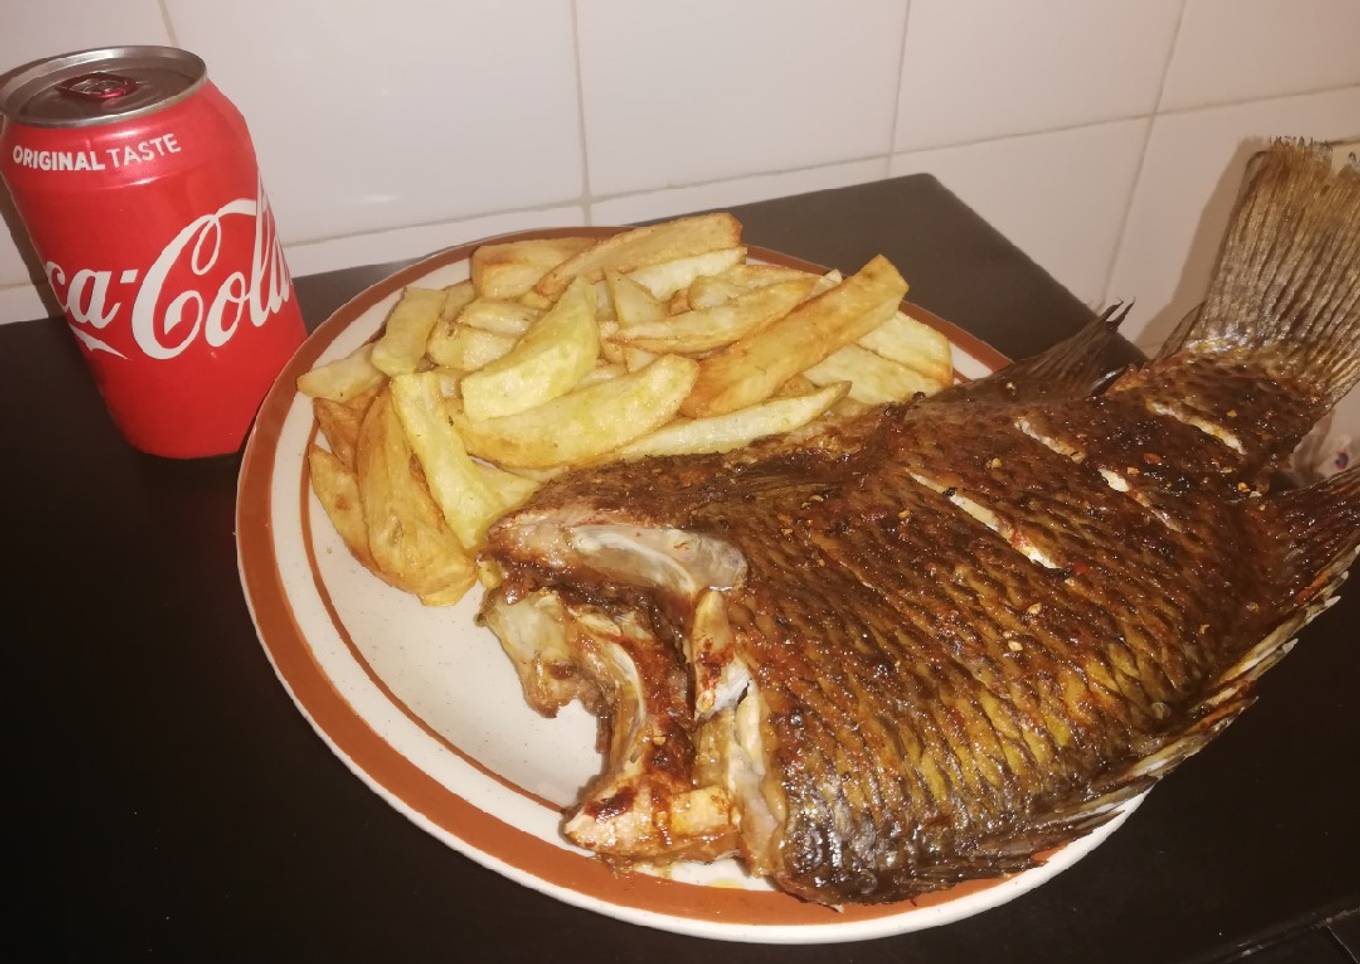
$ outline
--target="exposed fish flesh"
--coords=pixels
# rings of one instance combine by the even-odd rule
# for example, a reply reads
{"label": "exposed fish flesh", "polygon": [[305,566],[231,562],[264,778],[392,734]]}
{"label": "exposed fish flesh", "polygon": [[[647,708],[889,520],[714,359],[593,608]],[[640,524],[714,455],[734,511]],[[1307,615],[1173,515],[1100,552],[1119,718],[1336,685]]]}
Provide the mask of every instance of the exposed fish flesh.
{"label": "exposed fish flesh", "polygon": [[563,823],[566,836],[614,863],[735,855],[789,892],[823,903],[899,900],[961,880],[1027,868],[1040,852],[1087,832],[1214,737],[1253,700],[1253,681],[1286,652],[1297,630],[1329,604],[1360,539],[1360,470],[1297,491],[1269,492],[1272,471],[1360,373],[1360,172],[1334,173],[1320,149],[1280,143],[1263,155],[1234,217],[1208,298],[1152,362],[1103,380],[1099,359],[1114,330],[1103,320],[1045,354],[914,404],[888,406],[822,430],[724,455],[640,460],[562,476],[492,530],[486,555],[504,574],[482,613],[518,668],[529,703],[546,714],[577,698],[601,718],[608,763]]}

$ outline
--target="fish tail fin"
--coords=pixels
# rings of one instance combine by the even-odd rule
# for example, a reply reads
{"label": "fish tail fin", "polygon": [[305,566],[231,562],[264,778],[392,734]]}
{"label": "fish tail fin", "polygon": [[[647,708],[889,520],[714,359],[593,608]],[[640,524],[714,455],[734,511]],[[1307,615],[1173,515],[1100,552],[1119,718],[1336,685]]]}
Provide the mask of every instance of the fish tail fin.
{"label": "fish tail fin", "polygon": [[1254,159],[1245,189],[1234,211],[1203,306],[1186,317],[1162,346],[1158,359],[1181,353],[1259,358],[1275,376],[1288,376],[1309,387],[1328,404],[1336,402],[1360,377],[1360,169],[1352,165],[1336,171],[1325,146],[1281,139]]}
{"label": "fish tail fin", "polygon": [[959,401],[963,399],[993,401],[1031,400],[1087,396],[1121,368],[1110,362],[1119,324],[1124,320],[1132,306],[1130,302],[1112,304],[1075,334],[1039,354],[1013,363],[987,377],[957,385],[930,398],[931,403]]}

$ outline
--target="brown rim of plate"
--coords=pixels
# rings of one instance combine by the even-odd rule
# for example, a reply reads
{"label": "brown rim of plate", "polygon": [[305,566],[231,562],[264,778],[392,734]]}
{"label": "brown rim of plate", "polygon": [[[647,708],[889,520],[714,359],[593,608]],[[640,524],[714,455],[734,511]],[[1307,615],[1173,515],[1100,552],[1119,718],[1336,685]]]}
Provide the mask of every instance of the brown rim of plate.
{"label": "brown rim of plate", "polygon": [[[412,810],[481,853],[549,883],[604,902],[665,915],[732,924],[773,925],[828,925],[880,918],[946,902],[992,887],[1008,877],[967,881],[902,903],[846,906],[839,911],[800,900],[784,893],[697,885],[641,874],[617,875],[600,861],[548,843],[474,806],[411,763],[369,726],[339,693],[314,658],[296,620],[278,568],[270,522],[273,475],[281,429],[296,395],[295,382],[347,326],[380,300],[438,268],[464,260],[481,244],[570,236],[606,236],[627,229],[594,227],[533,230],[506,234],[441,251],[394,274],[357,294],[318,327],[283,369],[261,407],[244,454],[238,484],[236,523],[240,570],[259,635],[279,675],[319,732],[372,781]],[[400,703],[360,656],[332,606],[326,606],[337,631],[370,678],[407,717],[485,775],[553,810],[560,809],[514,785],[450,743]],[[952,342],[993,369],[1009,364],[1009,359],[979,339],[919,307],[904,303],[912,316],[945,334]],[[752,258],[822,274],[825,267],[761,247],[747,246]],[[303,500],[304,528],[308,523],[305,458],[298,489]],[[321,585],[309,532],[303,533],[314,579]]]}

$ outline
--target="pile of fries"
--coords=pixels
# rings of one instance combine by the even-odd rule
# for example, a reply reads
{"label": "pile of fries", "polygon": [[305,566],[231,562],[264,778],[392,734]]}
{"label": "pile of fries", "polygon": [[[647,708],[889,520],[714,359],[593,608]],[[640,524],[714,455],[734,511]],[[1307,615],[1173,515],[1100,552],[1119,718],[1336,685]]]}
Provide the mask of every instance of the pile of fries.
{"label": "pile of fries", "polygon": [[944,336],[898,310],[908,287],[892,264],[879,255],[849,278],[745,261],[739,221],[713,213],[631,230],[605,239],[569,237],[486,245],[473,252],[470,279],[441,290],[407,287],[376,341],[298,378],[298,390],[311,397],[325,447],[313,444],[308,454],[312,488],[354,557],[382,579],[434,606],[456,603],[479,576],[476,555],[492,522],[525,502],[543,481],[569,468],[624,459],[726,451],[836,415],[940,390],[954,379],[950,345]]}

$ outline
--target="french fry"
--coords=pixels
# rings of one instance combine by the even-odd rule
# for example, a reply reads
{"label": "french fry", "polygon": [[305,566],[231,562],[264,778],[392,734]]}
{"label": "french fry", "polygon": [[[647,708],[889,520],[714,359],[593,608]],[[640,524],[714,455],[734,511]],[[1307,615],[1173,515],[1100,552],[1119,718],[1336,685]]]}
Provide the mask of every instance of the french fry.
{"label": "french fry", "polygon": [[690,301],[687,289],[676,291],[667,304],[668,314],[680,314],[691,310],[693,306]]}
{"label": "french fry", "polygon": [[314,415],[322,433],[326,439],[332,454],[351,471],[354,466],[354,453],[364,413],[356,410],[345,404],[322,398],[318,398],[313,401]]}
{"label": "french fry", "polygon": [[514,338],[518,338],[527,332],[533,323],[543,316],[543,311],[523,305],[517,302],[478,298],[468,304],[456,317],[457,324]]}
{"label": "french fry", "polygon": [[617,458],[630,459],[643,457],[724,452],[740,447],[760,438],[792,431],[817,418],[845,396],[850,386],[843,381],[802,396],[778,398],[723,415],[693,420],[678,420],[621,448],[617,453]]}
{"label": "french fry", "polygon": [[615,311],[612,296],[605,282],[601,281],[593,284],[596,300],[596,317],[601,320],[616,320]]}
{"label": "french fry", "polygon": [[334,454],[312,444],[308,451],[309,475],[313,491],[342,540],[360,563],[372,571],[379,572],[370,551],[357,480],[351,466],[347,466]]}
{"label": "french fry", "polygon": [[379,386],[386,376],[371,363],[373,344],[365,344],[348,356],[314,368],[299,377],[297,385],[299,391],[314,398],[324,398],[344,402]]}
{"label": "french fry", "polygon": [[929,395],[944,387],[944,383],[929,378],[903,365],[885,358],[857,344],[850,344],[840,349],[803,373],[813,384],[824,385],[846,381],[852,383],[848,397],[863,404],[872,405],[905,400],[919,392]]}
{"label": "french fry", "polygon": [[640,283],[619,272],[610,269],[605,272],[606,283],[615,307],[615,317],[621,328],[662,321],[667,317],[667,306]]}
{"label": "french fry", "polygon": [[470,304],[477,299],[477,291],[470,280],[457,283],[444,288],[444,299],[440,306],[439,317],[439,324],[451,325],[466,308]]}
{"label": "french fry", "polygon": [[532,326],[507,354],[465,377],[460,386],[464,409],[470,418],[483,419],[512,415],[551,400],[570,391],[595,365],[600,353],[600,329],[595,316],[596,300],[591,284],[578,278],[563,294],[555,305]]}
{"label": "french fry", "polygon": [[622,349],[625,369],[629,372],[639,371],[657,358],[658,354],[641,349],[626,346]]}
{"label": "french fry", "polygon": [[539,486],[540,482],[523,475],[513,473],[487,463],[475,462],[476,469],[482,480],[495,495],[506,512],[524,503]]}
{"label": "french fry", "polygon": [[734,266],[723,273],[721,277],[742,287],[751,289],[794,280],[816,278],[820,275],[800,269],[771,264],[758,264],[742,263]]}
{"label": "french fry", "polygon": [[692,309],[710,308],[756,288],[809,277],[817,277],[801,270],[774,265],[752,264],[738,264],[717,275],[699,277],[687,288],[687,300]]}
{"label": "french fry", "polygon": [[689,310],[700,310],[715,307],[749,291],[750,289],[726,279],[722,275],[698,277],[683,294]]}
{"label": "french fry", "polygon": [[871,406],[847,397],[837,402],[830,410],[829,414],[843,418],[848,418],[860,415],[870,410]]}
{"label": "french fry", "polygon": [[610,363],[603,362],[596,365],[596,367],[583,378],[577,387],[581,388],[604,381],[619,377],[629,371],[624,366]]}
{"label": "french fry", "polygon": [[[449,528],[427,489],[412,471],[412,452],[388,391],[375,398],[361,428],[356,453],[357,486],[368,536],[368,546],[378,570],[397,587],[442,604],[451,603],[476,580],[474,565],[454,532]],[[408,377],[437,379],[437,375],[422,374]]]}
{"label": "french fry", "polygon": [[424,473],[429,492],[447,524],[463,547],[471,551],[480,546],[488,526],[511,505],[504,499],[504,488],[468,455],[458,433],[450,423],[436,373],[416,373],[395,378],[391,385],[391,404],[402,430]]}
{"label": "french fry", "polygon": [[941,333],[899,311],[891,319],[858,340],[858,344],[883,357],[911,368],[927,378],[943,385],[951,384],[953,380],[952,349],[949,340]]}
{"label": "french fry", "polygon": [[731,300],[707,309],[698,309],[658,321],[620,328],[618,338],[626,345],[656,352],[699,353],[726,345],[761,329],[787,314],[800,303],[817,279],[809,278],[784,282],[748,291]]}
{"label": "french fry", "polygon": [[680,411],[691,417],[718,415],[751,405],[771,396],[781,384],[882,324],[895,313],[908,287],[895,267],[880,255],[875,257],[856,274],[825,293],[807,301],[782,318],[705,359],[691,395],[685,401]]}
{"label": "french fry", "polygon": [[517,299],[519,303],[529,307],[541,310],[546,310],[552,306],[553,300],[537,293],[536,291],[529,291]]}
{"label": "french fry", "polygon": [[362,418],[373,400],[383,388],[386,382],[385,378],[379,383],[365,391],[347,398],[342,404],[356,413]]}
{"label": "french fry", "polygon": [[800,373],[794,376],[779,386],[774,393],[774,397],[790,397],[810,394],[816,392],[818,387]]}
{"label": "french fry", "polygon": [[446,296],[445,290],[408,287],[403,291],[400,299],[387,318],[384,333],[374,345],[371,359],[374,366],[389,376],[415,371],[420,361],[426,354],[427,343],[440,315]]}
{"label": "french fry", "polygon": [[575,277],[581,276],[592,282],[600,280],[606,267],[630,274],[637,269],[737,246],[740,241],[741,224],[729,214],[721,213],[689,217],[635,229],[602,239],[559,264],[545,274],[534,286],[537,292],[549,298],[557,297]]}
{"label": "french fry", "polygon": [[512,468],[539,468],[588,462],[667,423],[691,389],[698,372],[698,362],[670,354],[660,358],[642,370],[582,388],[528,411],[493,419],[470,419],[454,405],[449,409],[469,453]]}
{"label": "french fry", "polygon": [[471,281],[481,296],[498,299],[516,299],[528,293],[543,275],[563,262],[595,244],[597,239],[582,237],[547,238],[480,246],[474,251],[471,261]]}
{"label": "french fry", "polygon": [[618,343],[611,340],[603,340],[600,345],[601,357],[608,363],[612,365],[626,365],[623,348]]}
{"label": "french fry", "polygon": [[[661,321],[667,317],[667,306],[653,296],[647,288],[625,275],[610,269],[606,271],[606,280],[620,330],[637,325]],[[639,370],[655,359],[656,355],[643,349],[625,346],[622,350],[624,364],[629,372]]]}
{"label": "french fry", "polygon": [[[681,295],[696,278],[704,275],[718,273],[742,261],[746,255],[746,247],[733,247],[661,263],[629,272],[629,276],[649,289],[657,299],[668,300]],[[675,307],[683,307],[688,301],[683,298]]]}
{"label": "french fry", "polygon": [[427,347],[428,356],[438,365],[462,372],[473,372],[509,353],[515,345],[514,338],[456,324],[446,335],[438,331],[431,339]]}

